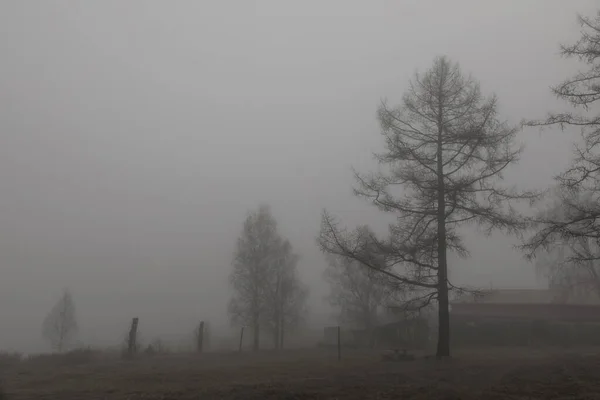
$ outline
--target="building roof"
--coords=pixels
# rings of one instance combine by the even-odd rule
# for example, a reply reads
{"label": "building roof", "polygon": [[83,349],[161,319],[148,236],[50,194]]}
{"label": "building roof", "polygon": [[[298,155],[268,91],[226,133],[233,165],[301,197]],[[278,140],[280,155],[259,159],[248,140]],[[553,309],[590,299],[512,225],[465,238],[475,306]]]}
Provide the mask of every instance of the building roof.
{"label": "building roof", "polygon": [[513,304],[550,304],[554,303],[575,304],[600,304],[600,300],[594,292],[578,293],[569,293],[555,289],[492,289],[475,296],[470,293],[450,302],[453,303],[474,303]]}
{"label": "building roof", "polygon": [[548,289],[494,289],[485,291],[481,295],[476,296],[468,294],[457,299],[452,303],[476,302],[481,303],[512,304],[517,304],[524,303],[529,304],[533,303],[540,304],[546,304],[556,302],[559,294],[555,291]]}
{"label": "building roof", "polygon": [[504,319],[550,320],[561,321],[592,321],[596,322],[600,321],[600,306],[587,304],[535,303],[469,303],[465,302],[452,304],[450,311],[454,318],[480,319],[481,318]]}

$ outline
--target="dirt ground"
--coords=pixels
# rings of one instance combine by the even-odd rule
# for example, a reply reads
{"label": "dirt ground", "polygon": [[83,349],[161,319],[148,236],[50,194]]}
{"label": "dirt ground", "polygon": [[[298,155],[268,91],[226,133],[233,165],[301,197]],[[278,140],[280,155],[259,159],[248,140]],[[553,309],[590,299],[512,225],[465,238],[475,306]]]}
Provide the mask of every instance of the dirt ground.
{"label": "dirt ground", "polygon": [[422,358],[407,362],[385,362],[381,360],[381,352],[344,351],[342,362],[337,361],[335,352],[314,349],[254,355],[247,353],[188,355],[165,355],[126,361],[114,359],[99,359],[79,365],[39,365],[27,362],[5,369],[2,374],[2,382],[7,399],[63,399],[67,400],[96,399],[161,399],[165,400],[196,399],[361,399],[600,399],[600,349],[575,350],[487,349],[456,351],[453,359],[442,361]]}

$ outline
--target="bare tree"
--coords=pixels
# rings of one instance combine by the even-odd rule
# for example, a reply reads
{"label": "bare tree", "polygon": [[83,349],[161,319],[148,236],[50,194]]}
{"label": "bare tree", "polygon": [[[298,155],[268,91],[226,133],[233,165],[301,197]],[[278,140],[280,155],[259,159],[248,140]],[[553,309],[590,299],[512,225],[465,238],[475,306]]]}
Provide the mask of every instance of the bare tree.
{"label": "bare tree", "polygon": [[[547,281],[550,289],[556,290],[557,296],[556,301],[565,302],[571,301],[586,302],[600,298],[600,262],[598,258],[599,250],[597,241],[592,238],[583,236],[563,237],[559,235],[548,237],[547,242],[526,255],[531,258],[535,258],[535,266],[538,276],[544,277]],[[570,202],[566,203],[562,200],[566,198],[580,202],[587,199],[572,199],[573,196],[581,196],[575,192],[567,193],[561,192],[562,188],[559,185],[549,198],[550,202],[546,204],[542,212],[538,213],[535,219],[551,218],[557,221],[565,218],[565,212],[569,206]],[[524,245],[527,249],[535,235]],[[543,224],[536,223],[537,228],[543,227]]]}
{"label": "bare tree", "polygon": [[396,222],[390,225],[388,238],[379,239],[368,229],[363,227],[351,232],[342,229],[336,220],[325,211],[323,215],[319,243],[323,251],[354,259],[364,266],[376,270],[415,295],[412,304],[425,305],[437,299],[439,329],[437,357],[450,356],[449,290],[456,288],[448,282],[447,251],[453,251],[465,257],[468,253],[462,242],[458,229],[463,224],[478,224],[487,234],[497,228],[514,234],[526,226],[523,219],[510,205],[511,200],[535,197],[533,193],[521,193],[511,188],[504,188],[499,185],[504,170],[518,160],[522,149],[513,145],[517,129],[498,119],[496,97],[484,98],[476,81],[463,75],[458,65],[451,63],[446,57],[438,57],[430,70],[412,80],[399,108],[389,108],[384,101],[378,113],[387,150],[375,156],[384,168],[380,172],[369,175],[355,174],[358,185],[354,194],[368,199],[382,211],[396,214]]}
{"label": "bare tree", "polygon": [[563,57],[579,59],[588,68],[551,89],[553,93],[570,104],[573,108],[571,112],[551,113],[543,120],[526,121],[524,125],[543,127],[547,126],[572,127],[579,129],[581,133],[581,140],[574,145],[574,156],[567,170],[555,177],[556,186],[551,203],[544,206],[539,214],[532,219],[536,232],[524,243],[523,248],[528,258],[533,258],[543,253],[556,255],[558,248],[562,249],[559,262],[550,262],[538,261],[538,265],[545,266],[551,279],[570,280],[585,276],[590,288],[598,285],[598,273],[597,266],[600,261],[600,226],[599,222],[600,210],[600,114],[591,107],[600,99],[600,12],[593,18],[578,16],[578,20],[582,28],[580,39],[574,44],[560,46]]}
{"label": "bare tree", "polygon": [[545,251],[539,252],[535,260],[536,272],[546,278],[550,289],[556,290],[558,296],[555,300],[561,302],[567,302],[571,301],[584,302],[597,301],[600,297],[600,262],[597,258],[598,250],[595,242],[587,238],[579,238],[568,241],[557,242]]}
{"label": "bare tree", "polygon": [[253,327],[253,349],[258,351],[260,340],[260,323],[266,308],[266,299],[273,263],[278,255],[281,240],[277,233],[277,225],[267,205],[261,205],[258,210],[249,214],[244,223],[242,233],[238,239],[236,252],[234,256],[233,269],[230,275],[230,282],[234,289],[234,295],[229,304],[229,311],[232,322],[247,325]]}
{"label": "bare tree", "polygon": [[285,333],[287,329],[295,328],[301,323],[306,312],[306,302],[308,294],[308,289],[299,279],[297,272],[297,265],[300,257],[293,252],[292,246],[288,240],[281,239],[278,251],[271,266],[265,301],[266,309],[264,315],[264,325],[272,334],[275,348],[278,349],[283,347]]}
{"label": "bare tree", "polygon": [[78,331],[78,326],[76,318],[75,307],[71,294],[66,288],[61,297],[51,310],[44,320],[42,326],[42,335],[51,345],[57,351],[62,352],[70,343]]}
{"label": "bare tree", "polygon": [[279,348],[283,348],[284,344],[284,339],[286,332],[295,329],[304,324],[308,313],[307,300],[310,292],[308,286],[295,277],[286,281],[284,285],[282,301],[282,308],[279,341]]}
{"label": "bare tree", "polygon": [[327,256],[328,266],[325,272],[325,276],[329,283],[331,292],[328,298],[330,304],[339,310],[339,318],[341,322],[351,323],[365,330],[372,336],[373,330],[379,321],[383,309],[392,293],[383,276],[376,270],[363,267],[355,259],[332,254]]}

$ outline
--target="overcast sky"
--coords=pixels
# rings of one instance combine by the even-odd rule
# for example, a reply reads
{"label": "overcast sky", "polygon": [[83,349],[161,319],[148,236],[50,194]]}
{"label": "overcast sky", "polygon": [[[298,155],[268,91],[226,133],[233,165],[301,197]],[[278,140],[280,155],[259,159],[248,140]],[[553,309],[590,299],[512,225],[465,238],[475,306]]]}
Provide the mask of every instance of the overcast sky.
{"label": "overcast sky", "polygon": [[[139,0],[37,1],[7,0],[0,2],[0,348],[27,350],[45,348],[40,336],[40,322],[65,286],[73,290],[82,326],[82,340],[92,344],[119,342],[131,317],[138,316],[145,336],[187,334],[201,317],[226,327],[227,282],[235,241],[247,211],[262,202],[269,202],[282,230],[302,256],[301,275],[311,286],[311,306],[315,314],[323,314],[322,299],[328,289],[321,276],[325,263],[315,244],[322,208],[326,207],[350,225],[369,222],[379,229],[391,220],[352,195],[351,166],[367,171],[374,165],[370,155],[383,144],[375,116],[381,97],[396,103],[414,72],[428,68],[436,55],[447,55],[480,80],[485,94],[497,93],[503,117],[515,123],[564,106],[549,93],[549,87],[577,71],[577,63],[559,58],[557,45],[577,39],[576,13],[593,14],[596,0],[433,1],[384,0],[161,1]],[[498,287],[529,287],[537,284],[533,270],[511,247],[511,240],[498,236],[484,241],[473,231],[468,240],[473,258],[450,264],[455,282]],[[572,135],[532,130],[522,135],[528,146],[521,164],[507,178],[520,185],[545,187],[568,160]]]}

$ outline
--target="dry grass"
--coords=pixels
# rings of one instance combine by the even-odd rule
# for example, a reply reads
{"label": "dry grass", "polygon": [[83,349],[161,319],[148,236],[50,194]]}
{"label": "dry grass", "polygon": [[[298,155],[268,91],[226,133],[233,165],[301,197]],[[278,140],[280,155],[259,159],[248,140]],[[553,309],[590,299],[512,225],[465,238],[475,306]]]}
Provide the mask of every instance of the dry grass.
{"label": "dry grass", "polygon": [[457,352],[453,360],[439,361],[422,359],[404,363],[388,363],[380,361],[380,353],[353,352],[345,351],[343,362],[337,362],[335,352],[314,349],[284,352],[280,354],[267,352],[256,355],[245,353],[190,355],[171,354],[125,361],[116,357],[95,358],[85,363],[40,363],[24,361],[5,370],[2,378],[8,399],[164,399],[377,399],[413,398],[418,399],[573,399],[577,398],[600,399],[600,349],[583,350],[567,352],[563,350],[500,349]]}

